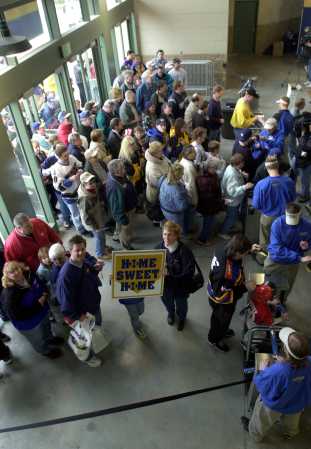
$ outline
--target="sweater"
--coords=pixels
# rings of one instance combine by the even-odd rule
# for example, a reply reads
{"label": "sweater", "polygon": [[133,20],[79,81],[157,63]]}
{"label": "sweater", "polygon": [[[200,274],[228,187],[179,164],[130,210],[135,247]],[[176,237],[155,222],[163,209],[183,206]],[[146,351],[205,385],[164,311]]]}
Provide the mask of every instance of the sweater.
{"label": "sweater", "polygon": [[164,277],[164,289],[163,296],[171,296],[176,298],[181,297],[189,297],[188,288],[189,282],[192,278],[195,272],[195,260],[191,249],[181,242],[179,242],[176,250],[170,253],[166,248],[163,241],[162,241],[158,248],[166,250],[166,266],[168,274]]}
{"label": "sweater", "polygon": [[81,168],[82,166],[81,162],[76,159],[73,155],[69,155],[69,159],[68,164],[64,164],[61,160],[57,160],[57,162],[48,169],[43,170],[43,175],[51,175],[52,177],[54,189],[60,192],[65,196],[70,196],[74,195],[77,190],[79,185],[79,180],[71,181],[69,178],[77,173],[77,170]]}
{"label": "sweater", "polygon": [[285,213],[285,210],[288,203],[295,201],[296,197],[295,183],[292,179],[286,176],[273,176],[275,177],[268,176],[257,183],[254,189],[253,196],[253,207],[259,210],[264,215],[277,217]]}
{"label": "sweater", "polygon": [[254,382],[263,402],[265,406],[274,411],[287,415],[295,414],[300,412],[311,405],[311,357],[307,357],[305,366],[300,368],[295,368],[288,362],[277,362],[268,367],[254,377]]}
{"label": "sweater", "polygon": [[21,287],[17,285],[3,289],[1,299],[3,302],[6,312],[15,328],[21,331],[26,331],[35,328],[45,318],[48,313],[49,309],[47,302],[42,306],[38,301],[44,293],[48,293],[45,283],[39,280],[34,274],[26,276],[30,286],[26,288]]}
{"label": "sweater", "polygon": [[47,224],[43,221],[37,218],[30,218],[33,228],[32,236],[25,236],[18,233],[17,228],[13,230],[5,241],[4,252],[6,261],[17,261],[25,263],[29,267],[32,272],[36,272],[40,262],[38,258],[38,250],[42,247],[46,246],[48,247],[54,243],[61,242],[60,238],[56,232]]}
{"label": "sweater", "polygon": [[231,165],[229,165],[226,169],[223,176],[222,181],[222,188],[223,194],[225,198],[231,200],[229,206],[239,206],[242,202],[245,195],[245,180],[241,171]]}
{"label": "sweater", "polygon": [[100,307],[101,295],[99,291],[101,284],[97,272],[86,258],[81,268],[75,265],[70,261],[65,262],[58,275],[56,288],[58,301],[60,302],[61,310],[64,316],[72,320],[78,320],[80,317],[88,312],[94,315],[96,314]]}
{"label": "sweater", "polygon": [[219,130],[222,125],[220,121],[223,117],[222,111],[221,108],[221,102],[216,100],[212,97],[209,102],[208,109],[209,125],[210,129],[215,130]]}
{"label": "sweater", "polygon": [[253,126],[256,120],[248,102],[246,102],[244,98],[240,98],[237,102],[230,122],[233,128],[249,128]]}
{"label": "sweater", "polygon": [[305,219],[301,218],[298,225],[294,226],[288,225],[286,223],[285,215],[283,215],[274,221],[271,228],[270,241],[268,248],[270,258],[273,262],[286,265],[293,264],[299,264],[305,252],[300,247],[300,241],[308,241],[310,249],[311,247],[311,223]]}

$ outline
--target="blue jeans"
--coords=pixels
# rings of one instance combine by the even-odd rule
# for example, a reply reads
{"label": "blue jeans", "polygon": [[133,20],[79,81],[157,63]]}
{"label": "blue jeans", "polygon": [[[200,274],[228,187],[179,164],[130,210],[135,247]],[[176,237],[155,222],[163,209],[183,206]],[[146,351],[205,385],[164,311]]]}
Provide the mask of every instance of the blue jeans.
{"label": "blue jeans", "polygon": [[30,343],[37,352],[43,355],[45,355],[49,353],[53,347],[50,343],[50,341],[53,337],[50,324],[49,317],[48,313],[43,320],[34,328],[29,330],[21,330],[19,331]]}
{"label": "blue jeans", "polygon": [[302,196],[307,198],[310,199],[310,192],[311,172],[311,165],[308,166],[304,168],[299,168],[299,174],[301,178],[302,192]]}
{"label": "blue jeans", "polygon": [[132,326],[134,330],[134,331],[141,330],[142,328],[142,324],[140,320],[140,316],[144,313],[145,304],[144,306],[144,299],[140,302],[135,304],[123,304],[126,308],[130,318]]}
{"label": "blue jeans", "polygon": [[212,215],[203,215],[203,222],[201,232],[199,236],[198,240],[204,242],[204,243],[208,240],[210,236],[210,232],[215,220],[215,217]]}
{"label": "blue jeans", "polygon": [[215,140],[220,142],[221,138],[220,140],[220,129],[210,129],[209,132],[208,137],[209,141]]}
{"label": "blue jeans", "polygon": [[93,233],[95,240],[95,251],[96,257],[101,257],[105,254],[106,244],[106,238],[105,231],[102,229],[98,230],[94,230]]}
{"label": "blue jeans", "polygon": [[80,213],[77,204],[77,200],[73,200],[72,198],[68,199],[63,197],[64,202],[68,208],[70,212],[71,218],[75,228],[78,232],[82,232],[86,230],[85,229],[82,224],[80,216]]}
{"label": "blue jeans", "polygon": [[174,316],[176,310],[177,315],[180,320],[185,320],[187,315],[188,309],[188,296],[180,296],[176,297],[172,294],[165,291],[161,299],[166,308],[168,313],[170,316]]}
{"label": "blue jeans", "polygon": [[237,206],[227,206],[226,213],[226,217],[221,229],[221,233],[224,234],[228,234],[233,226],[235,225],[239,218],[239,205]]}
{"label": "blue jeans", "polygon": [[63,220],[64,223],[66,224],[70,224],[71,220],[71,215],[67,205],[64,202],[61,193],[55,190],[56,195]]}

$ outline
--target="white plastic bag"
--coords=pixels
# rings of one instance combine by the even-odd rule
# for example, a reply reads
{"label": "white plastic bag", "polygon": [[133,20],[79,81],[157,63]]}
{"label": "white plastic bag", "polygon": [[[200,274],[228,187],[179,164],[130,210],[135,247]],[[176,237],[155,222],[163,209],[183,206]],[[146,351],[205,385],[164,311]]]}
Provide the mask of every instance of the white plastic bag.
{"label": "white plastic bag", "polygon": [[71,348],[79,360],[86,361],[89,357],[91,349],[92,341],[92,332],[95,325],[95,320],[93,316],[88,313],[86,319],[82,321],[76,321],[71,325],[71,329],[70,334],[68,340],[68,344]]}
{"label": "white plastic bag", "polygon": [[110,343],[102,328],[99,326],[95,326],[92,331],[92,340],[91,345],[92,351],[96,354],[97,354],[106,348],[109,344]]}

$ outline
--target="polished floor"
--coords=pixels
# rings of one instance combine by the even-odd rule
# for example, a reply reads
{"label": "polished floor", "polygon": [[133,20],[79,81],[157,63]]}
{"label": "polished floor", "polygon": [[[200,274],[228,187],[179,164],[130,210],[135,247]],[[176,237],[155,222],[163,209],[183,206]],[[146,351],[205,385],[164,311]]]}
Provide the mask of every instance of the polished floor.
{"label": "polished floor", "polygon": [[[12,336],[11,348],[17,361],[9,367],[0,367],[5,376],[0,381],[0,399],[1,407],[0,428],[37,421],[61,417],[221,384],[242,379],[242,353],[239,343],[242,320],[237,312],[232,324],[237,336],[230,341],[231,351],[227,354],[218,353],[207,344],[210,310],[204,288],[192,296],[189,302],[189,319],[184,332],[177,332],[176,327],[167,326],[165,309],[158,298],[146,299],[146,311],[143,319],[149,338],[144,342],[138,340],[132,332],[127,314],[123,306],[111,300],[107,279],[112,265],[107,263],[103,274],[104,286],[102,296],[103,325],[111,340],[110,347],[102,353],[103,366],[96,369],[90,368],[77,361],[67,346],[63,358],[53,362],[46,360],[35,353],[24,339],[8,325],[3,330]],[[224,449],[252,449],[257,447],[241,429],[239,418],[245,411],[244,387],[238,386],[174,402],[100,418],[45,428],[0,435],[0,449],[168,449],[174,447],[182,449]],[[227,95],[235,93],[241,75],[258,75],[257,87],[261,94],[260,108],[268,115],[275,111],[275,100],[286,92],[288,80],[295,83],[304,81],[303,72],[292,59],[266,57],[235,60],[228,64],[229,84],[233,88]],[[308,290],[310,275],[301,268],[292,294],[289,299],[289,309],[291,320],[295,326],[310,335],[310,322],[311,304]],[[265,449],[281,447],[285,449],[293,448],[310,449],[311,412],[307,412],[303,417],[301,435],[289,442],[282,440],[278,426],[273,430],[265,442],[258,446]],[[135,247],[141,249],[154,247],[160,239],[160,231],[152,226],[143,216],[137,216],[135,224]],[[189,242],[204,272],[208,272],[213,250],[200,248]],[[247,229],[248,236],[255,240],[257,235],[257,216],[251,216]],[[232,147],[232,141],[223,141],[223,153],[228,156]],[[246,265],[247,272],[259,271],[250,258]],[[89,252],[93,250],[93,241],[89,239]]]}

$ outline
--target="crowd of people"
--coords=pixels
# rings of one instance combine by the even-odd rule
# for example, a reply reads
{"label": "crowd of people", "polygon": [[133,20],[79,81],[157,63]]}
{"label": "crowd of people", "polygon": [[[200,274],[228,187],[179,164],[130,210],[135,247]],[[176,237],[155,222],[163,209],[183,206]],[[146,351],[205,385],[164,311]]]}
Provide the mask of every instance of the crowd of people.
{"label": "crowd of people", "polygon": [[[59,235],[39,218],[30,218],[22,212],[14,216],[14,229],[5,242],[2,280],[1,313],[30,343],[37,352],[52,359],[60,357],[63,338],[53,334],[52,321],[72,327],[77,321],[83,322],[90,313],[97,326],[101,325],[101,280],[99,275],[105,262],[111,259],[113,248],[107,244],[107,235],[111,236],[114,247],[131,251],[138,231],[135,225],[135,214],[145,214],[155,227],[162,227],[162,240],[158,247],[166,251],[166,268],[162,301],[167,313],[167,322],[182,331],[186,324],[189,296],[193,291],[193,280],[197,269],[194,254],[185,240],[192,238],[195,244],[204,247],[216,245],[216,233],[224,242],[216,247],[207,282],[207,293],[212,311],[208,341],[215,349],[228,353],[227,339],[235,335],[230,325],[238,300],[255,286],[246,283],[243,267],[244,256],[253,252],[269,280],[275,287],[275,302],[285,307],[300,265],[311,263],[311,224],[302,214],[302,205],[310,209],[311,145],[311,115],[303,112],[306,103],[301,98],[290,113],[288,97],[278,99],[278,110],[274,116],[266,119],[253,113],[252,104],[258,93],[252,88],[247,89],[237,102],[231,121],[235,137],[229,164],[223,157],[221,147],[221,129],[224,123],[221,102],[225,89],[216,84],[208,101],[198,94],[187,95],[187,73],[178,57],[169,63],[164,52],[159,50],[154,59],[145,65],[139,55],[129,51],[107,99],[100,108],[95,102],[84,101],[77,110],[80,122],[79,130],[74,128],[71,114],[62,110],[48,122],[31,123],[31,139],[41,175],[51,201],[51,205],[65,229],[74,228],[76,232],[65,249]],[[284,337],[288,369],[284,376],[289,378],[297,367],[292,361],[299,352],[300,368],[307,372],[303,385],[309,388],[304,405],[309,405],[311,399],[310,366],[304,338],[297,334],[295,348],[291,351],[290,336]],[[119,301],[126,307],[135,334],[143,340],[146,335],[141,319],[144,309],[144,298],[133,298]],[[247,215],[252,208],[260,212],[259,244],[252,244],[245,235]],[[259,440],[268,429],[269,425],[254,427],[260,418],[259,404],[256,409],[256,420],[242,424]],[[13,360],[6,344],[8,336],[0,333],[0,358],[8,364]],[[101,359],[91,352],[85,362],[92,367],[100,367]],[[95,239],[95,257],[86,252],[86,237]],[[262,399],[268,408],[274,409],[274,403]],[[274,410],[286,414],[289,409],[283,407]],[[220,212],[226,217],[218,226]],[[200,216],[200,230],[195,227]],[[51,121],[57,129],[51,131]]]}

